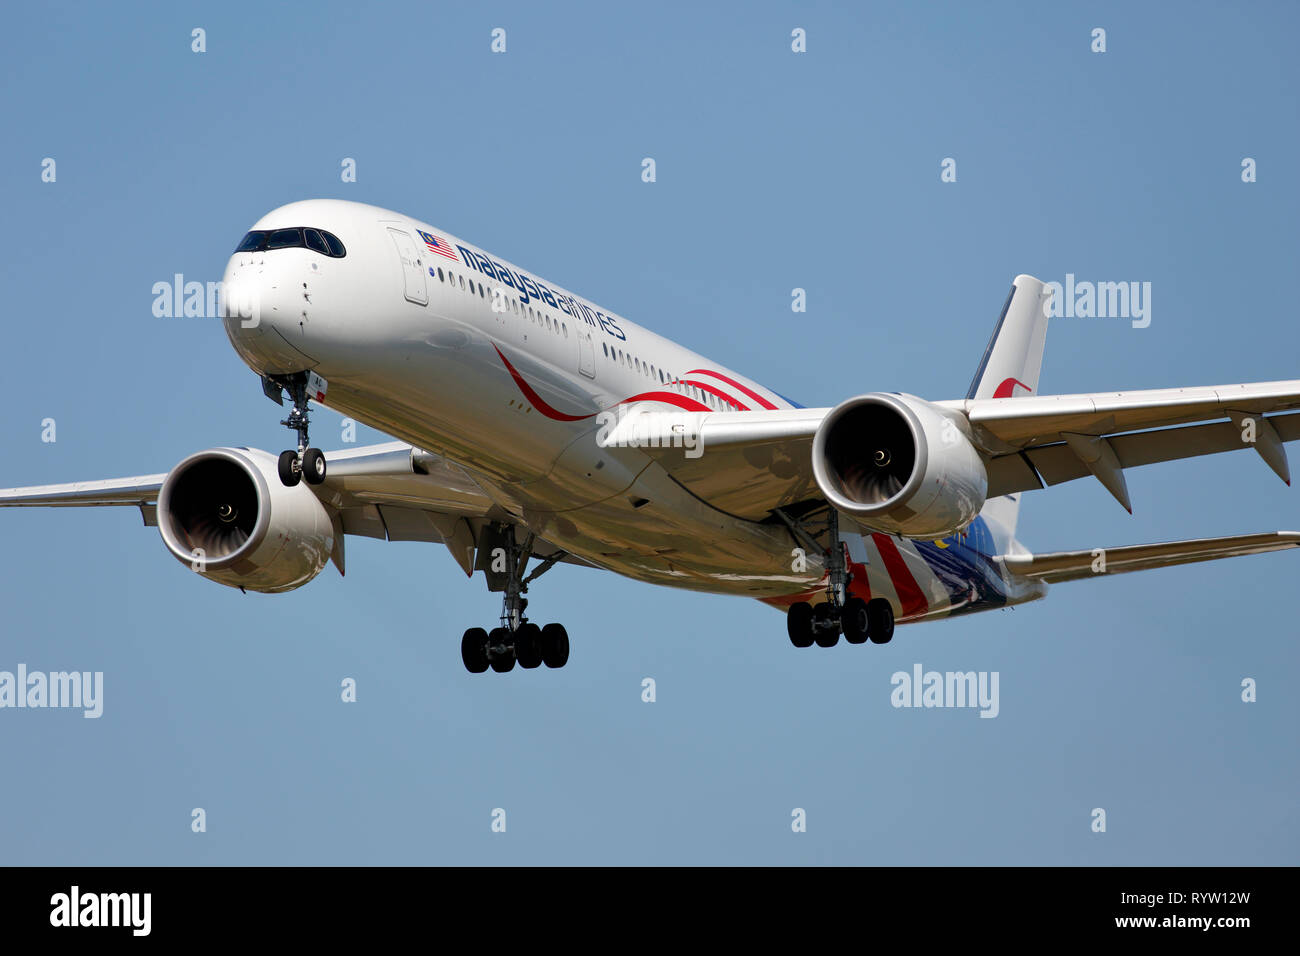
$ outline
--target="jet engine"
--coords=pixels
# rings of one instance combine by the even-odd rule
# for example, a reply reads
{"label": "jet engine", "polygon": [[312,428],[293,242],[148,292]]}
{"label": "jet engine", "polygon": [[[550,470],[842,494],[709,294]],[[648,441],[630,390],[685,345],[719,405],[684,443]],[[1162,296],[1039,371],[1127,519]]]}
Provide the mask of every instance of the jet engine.
{"label": "jet engine", "polygon": [[275,594],[295,589],[316,577],[331,557],[336,531],[329,512],[306,483],[286,488],[277,475],[277,458],[257,449],[214,448],[191,455],[171,470],[160,489],[157,505],[158,526],[167,549],[181,562],[203,576],[224,585]]}
{"label": "jet engine", "polygon": [[829,503],[854,519],[864,531],[892,533],[914,538],[942,538],[963,529],[978,515],[987,495],[987,474],[981,457],[970,441],[965,418],[908,394],[872,393],[851,398],[834,408],[821,423],[813,440],[812,461],[815,480]]}

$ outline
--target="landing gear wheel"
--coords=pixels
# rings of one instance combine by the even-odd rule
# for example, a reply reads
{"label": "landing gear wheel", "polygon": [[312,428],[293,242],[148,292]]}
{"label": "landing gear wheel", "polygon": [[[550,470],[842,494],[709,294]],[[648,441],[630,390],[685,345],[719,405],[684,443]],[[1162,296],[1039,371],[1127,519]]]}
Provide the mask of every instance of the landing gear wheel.
{"label": "landing gear wheel", "polygon": [[541,649],[543,662],[550,668],[561,668],[566,664],[569,657],[570,646],[566,629],[561,624],[553,623],[545,626],[541,632]]}
{"label": "landing gear wheel", "polygon": [[806,601],[800,601],[790,607],[787,614],[787,625],[788,635],[792,644],[797,648],[806,648],[813,644],[814,637],[812,625],[813,619],[813,607]]}
{"label": "landing gear wheel", "polygon": [[840,635],[838,623],[835,619],[835,611],[829,603],[817,604],[813,609],[813,625],[814,639],[817,645],[824,648],[835,646],[838,642]]}
{"label": "landing gear wheel", "polygon": [[323,452],[316,448],[309,448],[304,452],[301,468],[302,477],[311,485],[320,485],[325,479],[327,466]]}
{"label": "landing gear wheel", "polygon": [[846,601],[841,612],[841,626],[846,641],[852,644],[861,644],[867,641],[869,632],[869,618],[867,602],[856,596]]}
{"label": "landing gear wheel", "polygon": [[301,476],[296,466],[298,457],[296,451],[286,450],[279,455],[278,468],[279,477],[283,485],[287,487],[292,487],[298,484]]}
{"label": "landing gear wheel", "polygon": [[489,663],[487,652],[488,636],[487,632],[481,628],[471,628],[465,631],[462,639],[461,650],[463,662],[467,670],[471,673],[483,673],[488,669]]}
{"label": "landing gear wheel", "polygon": [[872,642],[878,644],[886,644],[891,640],[894,632],[894,616],[891,604],[886,599],[877,598],[867,603],[868,634]]}
{"label": "landing gear wheel", "polygon": [[542,639],[542,631],[537,625],[530,622],[524,622],[515,633],[515,655],[520,666],[526,669],[532,669],[537,667],[543,662]]}
{"label": "landing gear wheel", "polygon": [[504,628],[494,628],[488,636],[489,654],[490,667],[497,673],[509,672],[515,666],[516,658],[511,632]]}

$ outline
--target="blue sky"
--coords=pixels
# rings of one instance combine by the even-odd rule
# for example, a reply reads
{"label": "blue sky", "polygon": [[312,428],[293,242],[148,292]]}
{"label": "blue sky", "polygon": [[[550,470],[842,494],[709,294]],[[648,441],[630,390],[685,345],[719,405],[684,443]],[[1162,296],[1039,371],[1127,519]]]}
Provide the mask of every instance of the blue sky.
{"label": "blue sky", "polygon": [[[266,210],[299,198],[342,197],[399,209],[456,234],[812,406],[867,390],[903,390],[936,400],[963,396],[1013,275],[1152,283],[1152,323],[1060,318],[1050,328],[1040,391],[1071,392],[1297,378],[1295,303],[1298,138],[1295,5],[791,4],[311,4],[216,4],[8,8],[0,32],[0,204],[6,371],[0,379],[0,486],[153,473],[208,445],[287,446],[278,415],[213,320],[154,318],[153,282],[218,279],[237,239]],[[935,864],[1297,864],[1296,555],[1284,553],[1058,586],[1039,604],[900,630],[891,645],[793,650],[779,615],[752,601],[667,591],[584,569],[560,568],[531,590],[534,618],[566,622],[574,652],[565,670],[469,676],[458,661],[461,631],[496,618],[500,603],[436,546],[350,539],[347,580],[332,570],[289,596],[242,595],[186,572],[132,510],[0,512],[0,669],[104,671],[104,717],[61,711],[0,711],[0,862],[25,864],[540,863]],[[1031,548],[1054,550],[1300,527],[1300,500],[1254,456],[1243,453],[1131,471],[1132,518],[1088,480],[1026,496],[1019,531]],[[891,673],[923,667],[1000,672],[1001,714],[891,708]],[[327,448],[339,416],[323,411],[312,435]],[[807,289],[807,314],[789,311],[793,287]],[[1258,702],[1240,702],[1242,678],[1258,680]],[[358,702],[340,702],[342,678],[357,680]],[[357,183],[340,182],[342,158],[357,160]],[[1107,809],[1107,833],[1090,831],[1092,808]],[[207,53],[190,52],[192,28],[206,29]],[[507,53],[489,52],[494,27],[506,29]],[[1090,52],[1092,28],[1107,30],[1107,52]],[[957,182],[939,182],[944,157],[957,160]],[[1258,182],[1241,182],[1242,158],[1257,160]],[[207,833],[190,832],[193,807],[207,811]],[[807,30],[807,53],[790,51],[793,28]],[[57,182],[41,182],[42,158],[57,160]],[[645,156],[657,160],[657,183],[640,181]],[[807,810],[807,833],[791,832],[794,807]],[[657,681],[657,702],[641,702],[642,678]],[[44,418],[57,421],[57,442],[40,441]],[[507,810],[507,832],[490,832],[496,807]]]}

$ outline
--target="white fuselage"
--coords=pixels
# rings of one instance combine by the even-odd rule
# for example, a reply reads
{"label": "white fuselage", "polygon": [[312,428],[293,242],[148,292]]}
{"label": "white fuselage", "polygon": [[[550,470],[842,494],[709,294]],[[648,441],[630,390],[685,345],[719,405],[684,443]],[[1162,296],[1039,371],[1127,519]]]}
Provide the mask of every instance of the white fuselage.
{"label": "white fuselage", "polygon": [[[801,575],[791,571],[787,530],[730,517],[697,500],[637,448],[599,448],[596,413],[647,392],[694,410],[793,406],[761,385],[425,223],[357,203],[320,200],[289,204],[263,217],[253,229],[310,225],[331,231],[346,244],[346,257],[333,259],[298,247],[233,255],[224,274],[226,290],[256,290],[257,315],[226,319],[230,339],[248,366],[265,375],[311,369],[329,382],[325,404],[363,423],[455,461],[472,474],[504,511],[550,541],[593,563],[644,581],[761,597],[785,595],[817,586],[823,575],[818,562]],[[457,248],[476,253],[523,290],[465,265]],[[455,259],[430,251],[421,232],[447,243]],[[544,404],[535,405],[521,389],[516,373]]]}
{"label": "white fuselage", "polygon": [[[773,391],[437,228],[380,208],[344,201],[312,200],[279,207],[257,222],[254,231],[306,226],[331,231],[347,248],[341,259],[299,247],[233,254],[225,272],[226,297],[254,301],[256,312],[226,317],[228,336],[243,360],[261,375],[313,371],[329,382],[325,404],[352,418],[460,464],[501,508],[501,518],[523,524],[541,537],[591,563],[642,581],[775,600],[817,590],[825,578],[819,557],[792,571],[790,534],[784,526],[737,518],[702,502],[640,449],[598,446],[598,412],[643,402],[707,412],[798,407]],[[940,616],[961,607],[954,582],[942,580],[908,542],[897,539],[916,585],[926,592],[923,611],[899,619]],[[869,538],[846,535],[851,555],[863,564],[877,592],[894,586]]]}

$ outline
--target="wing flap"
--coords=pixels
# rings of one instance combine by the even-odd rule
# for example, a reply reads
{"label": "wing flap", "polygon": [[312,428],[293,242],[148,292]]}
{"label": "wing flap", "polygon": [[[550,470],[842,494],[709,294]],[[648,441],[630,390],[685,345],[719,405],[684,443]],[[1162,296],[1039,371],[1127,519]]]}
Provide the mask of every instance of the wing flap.
{"label": "wing flap", "polygon": [[[1107,440],[1113,449],[1121,467],[1128,468],[1249,448],[1253,445],[1243,439],[1243,429],[1232,422],[1214,422],[1108,436]],[[1084,477],[1092,473],[1065,441],[1031,448],[1019,453],[994,457],[989,462],[989,497],[1036,489]],[[1281,442],[1300,440],[1300,414],[1260,416],[1259,422],[1269,424]]]}

